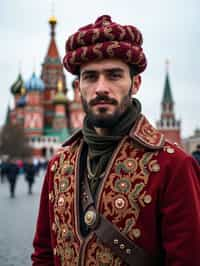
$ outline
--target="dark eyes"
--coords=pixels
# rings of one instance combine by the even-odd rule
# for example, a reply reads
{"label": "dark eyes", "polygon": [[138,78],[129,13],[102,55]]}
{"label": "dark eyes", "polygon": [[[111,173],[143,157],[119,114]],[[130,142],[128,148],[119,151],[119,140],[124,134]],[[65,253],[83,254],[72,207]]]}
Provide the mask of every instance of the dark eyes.
{"label": "dark eyes", "polygon": [[116,72],[112,72],[107,75],[112,79],[117,79],[122,77],[121,73]]}
{"label": "dark eyes", "polygon": [[[114,71],[110,71],[106,73],[105,72],[104,77],[108,80],[117,80],[121,78],[122,77],[122,73],[120,72]],[[82,80],[88,81],[90,82],[94,82],[98,80],[99,76],[99,74],[94,72],[94,73],[92,72],[90,73],[84,73],[82,76]]]}

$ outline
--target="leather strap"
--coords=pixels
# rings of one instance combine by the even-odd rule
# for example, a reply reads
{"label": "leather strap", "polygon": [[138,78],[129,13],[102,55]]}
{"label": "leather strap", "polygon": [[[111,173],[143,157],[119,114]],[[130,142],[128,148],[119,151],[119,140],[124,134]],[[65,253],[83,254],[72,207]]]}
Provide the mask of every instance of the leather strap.
{"label": "leather strap", "polygon": [[141,248],[132,241],[127,238],[124,234],[120,232],[116,226],[115,226],[104,217],[101,215],[99,219],[98,225],[94,232],[98,238],[112,250],[114,254],[115,254],[121,258],[123,262],[124,262],[129,265],[142,266],[151,266],[155,265],[155,261],[153,257],[149,255]]}
{"label": "leather strap", "polygon": [[129,239],[115,226],[102,215],[97,213],[92,195],[91,194],[87,178],[85,174],[83,181],[82,194],[81,201],[84,214],[85,213],[90,210],[96,213],[97,220],[92,226],[88,226],[96,235],[98,239],[99,239],[110,248],[113,252],[115,254],[121,258],[123,262],[124,262],[128,265],[141,266],[156,266],[155,260],[152,256],[148,255],[143,249],[136,245],[133,241]]}

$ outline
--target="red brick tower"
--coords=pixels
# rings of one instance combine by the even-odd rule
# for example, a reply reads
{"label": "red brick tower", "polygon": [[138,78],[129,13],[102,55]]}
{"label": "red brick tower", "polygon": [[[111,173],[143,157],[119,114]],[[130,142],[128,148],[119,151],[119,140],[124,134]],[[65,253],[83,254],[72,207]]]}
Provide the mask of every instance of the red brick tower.
{"label": "red brick tower", "polygon": [[58,51],[55,39],[55,29],[57,22],[56,18],[54,16],[50,17],[49,22],[51,30],[50,37],[51,35],[49,47],[43,64],[42,65],[42,70],[41,77],[45,84],[44,96],[43,100],[44,108],[44,121],[45,129],[47,129],[52,128],[53,124],[54,110],[53,99],[56,93],[57,86],[58,80],[62,80],[63,85],[64,89],[64,93],[66,93],[66,83],[61,60]]}
{"label": "red brick tower", "polygon": [[168,61],[166,64],[166,70],[167,68],[163,96],[161,104],[161,115],[160,119],[156,124],[158,129],[165,135],[168,140],[174,143],[181,145],[181,131],[180,124],[181,126],[180,120],[176,120],[175,115],[174,108],[174,104],[170,83],[168,67]]}

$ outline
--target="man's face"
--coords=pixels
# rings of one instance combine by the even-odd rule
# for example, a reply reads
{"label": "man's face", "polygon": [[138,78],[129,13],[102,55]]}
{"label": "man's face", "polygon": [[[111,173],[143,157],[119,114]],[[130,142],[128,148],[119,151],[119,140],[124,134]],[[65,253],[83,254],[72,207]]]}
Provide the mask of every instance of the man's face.
{"label": "man's face", "polygon": [[83,108],[94,127],[105,128],[110,128],[115,124],[131,103],[132,86],[133,84],[130,74],[129,66],[122,61],[117,59],[106,59],[104,60],[91,62],[86,64],[81,67],[80,72],[80,78],[79,85]]}

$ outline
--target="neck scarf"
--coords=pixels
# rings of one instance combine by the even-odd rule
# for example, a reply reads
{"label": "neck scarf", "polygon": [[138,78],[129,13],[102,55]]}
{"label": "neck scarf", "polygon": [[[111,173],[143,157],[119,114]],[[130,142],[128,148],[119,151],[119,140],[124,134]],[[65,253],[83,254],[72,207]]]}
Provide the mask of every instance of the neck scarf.
{"label": "neck scarf", "polygon": [[88,152],[87,165],[89,177],[89,181],[91,192],[95,193],[98,183],[100,177],[104,171],[108,162],[112,155],[112,154],[118,143],[129,131],[138,117],[141,112],[141,105],[139,101],[134,98],[131,104],[127,109],[123,115],[120,118],[118,122],[111,130],[108,135],[104,136],[98,135],[95,130],[90,123],[87,116],[85,117],[83,125],[83,134],[84,140],[88,145]]}

